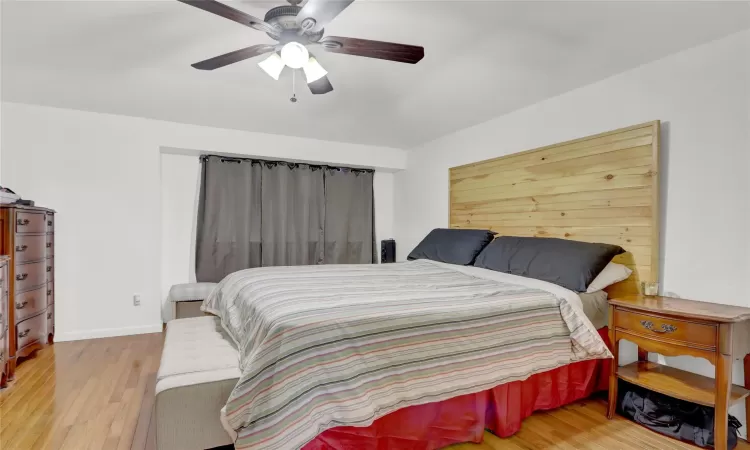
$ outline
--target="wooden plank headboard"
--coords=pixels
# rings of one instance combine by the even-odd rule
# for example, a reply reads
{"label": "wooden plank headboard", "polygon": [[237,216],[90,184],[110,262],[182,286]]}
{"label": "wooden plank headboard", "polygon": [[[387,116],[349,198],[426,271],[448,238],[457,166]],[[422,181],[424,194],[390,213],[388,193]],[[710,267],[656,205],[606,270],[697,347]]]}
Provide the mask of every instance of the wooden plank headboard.
{"label": "wooden plank headboard", "polygon": [[658,161],[660,122],[655,121],[549,146],[457,167],[450,168],[450,226],[454,228],[475,228],[490,229],[502,235],[550,237],[621,245],[627,252],[614,260],[628,266],[634,271],[630,279],[608,288],[609,296],[638,293],[642,281],[657,281],[659,273],[659,205]]}

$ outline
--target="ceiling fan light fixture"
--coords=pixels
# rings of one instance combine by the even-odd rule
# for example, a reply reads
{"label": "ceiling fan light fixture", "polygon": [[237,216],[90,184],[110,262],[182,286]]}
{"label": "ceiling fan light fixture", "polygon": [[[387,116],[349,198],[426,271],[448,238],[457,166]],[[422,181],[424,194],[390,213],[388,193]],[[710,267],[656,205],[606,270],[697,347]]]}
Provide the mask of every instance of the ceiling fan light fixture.
{"label": "ceiling fan light fixture", "polygon": [[270,76],[276,80],[278,80],[282,71],[285,66],[285,64],[282,59],[278,54],[274,52],[267,58],[259,63],[258,62],[258,66],[266,72]]}
{"label": "ceiling fan light fixture", "polygon": [[281,50],[281,61],[289,67],[293,69],[300,69],[308,63],[309,57],[309,53],[306,47],[297,42],[290,42],[285,44]]}
{"label": "ceiling fan light fixture", "polygon": [[303,68],[306,77],[307,83],[311,83],[318,80],[327,75],[328,72],[319,64],[315,57],[311,56],[306,64]]}

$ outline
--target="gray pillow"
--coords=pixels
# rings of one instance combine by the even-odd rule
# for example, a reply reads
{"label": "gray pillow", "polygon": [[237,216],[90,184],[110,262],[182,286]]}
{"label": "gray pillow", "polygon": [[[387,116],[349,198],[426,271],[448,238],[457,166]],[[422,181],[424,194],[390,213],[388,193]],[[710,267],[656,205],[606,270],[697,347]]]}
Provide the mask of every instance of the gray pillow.
{"label": "gray pillow", "polygon": [[495,233],[488,230],[446,229],[434,229],[416,246],[408,256],[407,260],[426,259],[458,265],[471,265],[477,256],[494,237]]}
{"label": "gray pillow", "polygon": [[615,256],[625,252],[622,248],[616,245],[597,243],[590,243],[554,238],[544,238],[503,236],[496,239],[483,250],[476,260],[475,266],[506,273],[547,281],[577,292],[585,292],[587,287]]}

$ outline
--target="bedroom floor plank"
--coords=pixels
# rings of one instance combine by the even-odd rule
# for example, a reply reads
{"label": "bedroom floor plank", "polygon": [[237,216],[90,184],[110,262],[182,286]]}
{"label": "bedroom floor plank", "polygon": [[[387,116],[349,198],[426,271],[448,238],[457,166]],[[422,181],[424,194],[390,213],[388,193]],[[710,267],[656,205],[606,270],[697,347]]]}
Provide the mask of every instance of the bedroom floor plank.
{"label": "bedroom floor plank", "polygon": [[[154,388],[163,342],[163,334],[143,335],[60,343],[44,348],[18,366],[18,380],[0,393],[0,446],[1,450],[60,449],[110,449],[155,450]],[[552,450],[589,449],[594,450],[691,449],[695,447],[657,435],[620,417],[608,421],[605,416],[606,402],[600,398],[592,398],[555,410],[537,413],[525,421],[521,430],[511,438],[502,438],[486,433],[482,444],[457,444],[445,450]],[[750,444],[743,441],[738,445],[737,450],[750,450]]]}

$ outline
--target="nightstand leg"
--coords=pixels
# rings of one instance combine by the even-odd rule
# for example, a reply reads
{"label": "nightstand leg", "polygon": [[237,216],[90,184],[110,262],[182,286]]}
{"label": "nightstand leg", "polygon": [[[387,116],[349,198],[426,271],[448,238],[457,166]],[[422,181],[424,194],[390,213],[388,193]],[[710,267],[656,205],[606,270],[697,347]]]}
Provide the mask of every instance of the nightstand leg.
{"label": "nightstand leg", "polygon": [[607,418],[612,420],[616,409],[618,394],[617,390],[618,384],[617,373],[619,358],[618,359],[619,349],[619,344],[616,339],[616,333],[614,323],[614,306],[609,306],[609,321],[608,328],[609,338],[612,348],[613,360],[611,360],[611,367],[609,379],[608,404]]}
{"label": "nightstand leg", "polygon": [[638,348],[638,361],[648,361],[648,351],[645,350],[639,347]]}
{"label": "nightstand leg", "polygon": [[718,354],[716,366],[716,394],[715,417],[714,444],[715,450],[727,450],[728,422],[728,411],[731,383],[732,357],[729,355]]}

